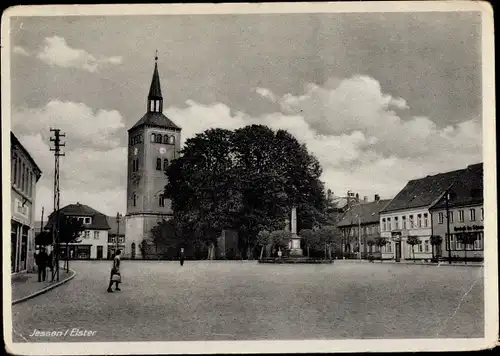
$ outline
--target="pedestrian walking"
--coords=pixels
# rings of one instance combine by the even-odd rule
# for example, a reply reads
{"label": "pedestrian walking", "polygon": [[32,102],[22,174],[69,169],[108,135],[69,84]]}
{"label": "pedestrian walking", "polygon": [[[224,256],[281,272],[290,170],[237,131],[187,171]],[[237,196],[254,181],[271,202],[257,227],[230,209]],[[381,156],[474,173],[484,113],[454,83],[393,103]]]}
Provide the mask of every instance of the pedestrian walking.
{"label": "pedestrian walking", "polygon": [[113,260],[113,265],[111,270],[109,286],[108,287],[107,292],[113,292],[112,287],[113,283],[115,283],[115,291],[120,291],[119,284],[121,281],[120,263],[121,261],[120,254],[121,256],[121,250],[117,250],[116,254]]}
{"label": "pedestrian walking", "polygon": [[42,247],[39,252],[36,256],[35,261],[38,267],[38,282],[41,282],[46,280],[46,269],[48,260],[48,256],[45,250],[46,249]]}
{"label": "pedestrian walking", "polygon": [[180,265],[183,266],[185,257],[184,248],[181,248],[180,251]]}

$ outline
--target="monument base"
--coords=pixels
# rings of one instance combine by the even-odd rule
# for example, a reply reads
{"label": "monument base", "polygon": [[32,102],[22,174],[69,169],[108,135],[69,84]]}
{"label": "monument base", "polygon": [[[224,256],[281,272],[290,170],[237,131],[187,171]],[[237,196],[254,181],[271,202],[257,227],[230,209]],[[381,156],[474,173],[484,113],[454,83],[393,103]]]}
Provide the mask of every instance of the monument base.
{"label": "monument base", "polygon": [[299,248],[294,248],[290,250],[290,257],[302,257],[303,255],[303,250]]}

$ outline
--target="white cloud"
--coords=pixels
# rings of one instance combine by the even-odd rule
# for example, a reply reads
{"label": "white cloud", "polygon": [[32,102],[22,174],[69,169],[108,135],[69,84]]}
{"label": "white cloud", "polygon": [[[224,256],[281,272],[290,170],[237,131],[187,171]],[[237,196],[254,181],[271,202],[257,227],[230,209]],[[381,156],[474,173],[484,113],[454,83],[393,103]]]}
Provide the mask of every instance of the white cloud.
{"label": "white cloud", "polygon": [[124,120],[119,112],[115,110],[99,110],[95,111],[82,103],[77,103],[66,101],[52,100],[43,107],[39,108],[27,108],[14,110],[12,114],[13,130],[25,134],[31,134],[42,132],[45,136],[50,135],[49,128],[58,128],[65,132],[68,147],[90,147],[101,150],[117,147],[120,143],[120,135],[126,135],[123,129],[125,128]]}
{"label": "white cloud", "polygon": [[[375,193],[385,198],[393,197],[411,179],[465,167],[466,165],[482,161],[482,128],[478,118],[441,128],[427,117],[414,117],[404,120],[391,110],[391,106],[403,107],[407,103],[401,98],[395,99],[390,95],[382,93],[379,83],[369,77],[356,77],[343,80],[329,81],[325,86],[307,85],[301,95],[286,94],[280,97],[266,89],[258,90],[266,97],[275,97],[282,106],[282,111],[255,116],[233,111],[227,105],[219,103],[204,105],[188,100],[184,108],[171,107],[166,110],[166,115],[182,127],[183,142],[198,133],[210,128],[236,129],[251,124],[263,124],[275,129],[286,129],[308,148],[319,160],[323,168],[322,180],[337,194],[343,194],[349,189],[372,198]],[[38,185],[37,210],[39,214],[42,205],[52,207],[52,184],[53,156],[49,149],[49,126],[57,126],[67,133],[66,157],[61,158],[61,204],[80,202],[110,215],[125,210],[126,195],[126,148],[121,146],[119,136],[127,137],[121,114],[115,110],[94,110],[81,103],[53,101],[41,108],[21,109],[13,111],[13,130],[33,155],[44,172],[42,180]]]}
{"label": "white cloud", "polygon": [[42,177],[37,186],[37,199],[36,208],[39,215],[42,206],[49,210],[53,208],[52,192],[54,163],[53,153],[49,148],[53,146],[49,139],[53,135],[48,128],[60,128],[66,135],[62,140],[67,144],[63,149],[65,156],[60,158],[61,206],[79,201],[107,214],[114,214],[118,211],[124,212],[126,200],[126,148],[120,145],[120,136],[126,136],[124,121],[117,110],[93,110],[82,103],[64,102],[53,100],[41,108],[19,109],[12,112],[13,131],[28,150],[42,170]]}
{"label": "white cloud", "polygon": [[36,55],[40,60],[52,66],[57,66],[65,68],[76,68],[85,70],[90,72],[94,72],[103,64],[112,64],[116,65],[122,63],[122,58],[117,56],[96,58],[95,56],[82,49],[71,48],[63,37],[54,36],[45,38],[45,44],[42,50]]}
{"label": "white cloud", "polygon": [[25,56],[29,56],[29,54],[23,47],[19,46],[15,46],[13,50],[14,53],[17,54]]}
{"label": "white cloud", "polygon": [[341,194],[350,189],[372,198],[375,193],[390,198],[405,186],[408,180],[464,167],[468,164],[482,161],[482,130],[480,122],[477,118],[441,129],[427,117],[413,117],[407,120],[400,118],[390,107],[402,110],[409,108],[405,100],[383,93],[379,84],[375,79],[364,76],[356,76],[343,80],[331,79],[323,87],[311,83],[305,86],[305,93],[300,95],[285,94],[280,97],[266,88],[254,89],[263,97],[280,104],[283,112],[272,113],[256,117],[251,117],[242,113],[232,113],[228,106],[221,104],[205,106],[189,100],[187,108],[170,108],[168,112],[171,118],[182,125],[184,140],[208,128],[219,127],[234,129],[250,124],[263,124],[275,129],[286,129],[301,141],[307,144],[308,148],[321,162],[324,172],[322,178],[333,191]]}

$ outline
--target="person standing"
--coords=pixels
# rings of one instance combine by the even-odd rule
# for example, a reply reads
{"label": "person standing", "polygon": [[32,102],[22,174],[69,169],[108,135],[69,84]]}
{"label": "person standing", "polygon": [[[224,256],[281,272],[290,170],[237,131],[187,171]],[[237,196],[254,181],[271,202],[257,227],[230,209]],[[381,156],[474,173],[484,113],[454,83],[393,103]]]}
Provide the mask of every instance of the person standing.
{"label": "person standing", "polygon": [[121,261],[120,254],[121,256],[121,250],[117,250],[116,254],[113,260],[113,265],[111,271],[109,286],[108,287],[107,292],[113,292],[112,287],[113,283],[115,283],[115,291],[122,291],[119,287],[119,283],[121,283],[120,263]]}
{"label": "person standing", "polygon": [[180,265],[183,266],[185,257],[184,248],[181,248],[180,251]]}
{"label": "person standing", "polygon": [[46,280],[46,269],[48,260],[48,256],[45,250],[46,249],[42,247],[40,251],[36,256],[36,263],[38,267],[38,282],[41,282]]}

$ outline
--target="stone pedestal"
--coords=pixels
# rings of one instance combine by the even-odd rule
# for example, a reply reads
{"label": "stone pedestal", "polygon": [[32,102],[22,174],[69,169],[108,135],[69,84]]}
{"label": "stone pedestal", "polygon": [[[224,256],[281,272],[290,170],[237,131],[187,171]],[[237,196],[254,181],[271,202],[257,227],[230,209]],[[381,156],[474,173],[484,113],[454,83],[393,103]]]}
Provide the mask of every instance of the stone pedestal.
{"label": "stone pedestal", "polygon": [[303,256],[303,252],[301,248],[300,247],[300,242],[301,238],[296,234],[293,234],[290,243],[290,256],[293,257],[301,257]]}

